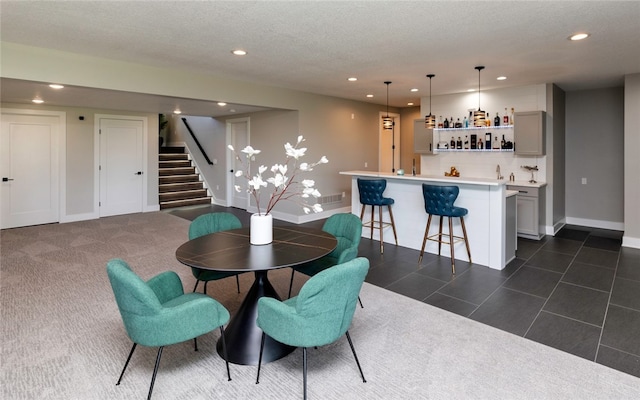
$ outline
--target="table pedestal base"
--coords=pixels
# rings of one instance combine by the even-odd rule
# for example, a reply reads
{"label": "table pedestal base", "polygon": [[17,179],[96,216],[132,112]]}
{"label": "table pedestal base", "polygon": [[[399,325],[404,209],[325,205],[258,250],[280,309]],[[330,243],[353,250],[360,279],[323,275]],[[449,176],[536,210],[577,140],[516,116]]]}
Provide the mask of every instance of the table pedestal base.
{"label": "table pedestal base", "polygon": [[[267,278],[267,271],[256,271],[255,280],[237,312],[231,319],[224,332],[229,362],[242,365],[258,365],[262,331],[256,324],[258,299],[264,296],[281,299]],[[296,348],[278,342],[267,336],[266,337],[262,363],[266,363],[277,360],[291,353]],[[219,355],[224,358],[221,339],[217,344],[217,350]]]}

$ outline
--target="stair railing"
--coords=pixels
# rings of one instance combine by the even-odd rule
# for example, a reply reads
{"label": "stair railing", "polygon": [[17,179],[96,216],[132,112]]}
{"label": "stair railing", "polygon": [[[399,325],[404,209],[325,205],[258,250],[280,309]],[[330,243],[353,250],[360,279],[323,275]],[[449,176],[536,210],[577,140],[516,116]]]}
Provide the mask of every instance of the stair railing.
{"label": "stair railing", "polygon": [[202,154],[209,165],[213,165],[213,163],[209,158],[204,149],[200,143],[192,130],[189,125],[186,118],[182,117],[184,118],[181,118],[185,125],[187,129],[191,135]]}

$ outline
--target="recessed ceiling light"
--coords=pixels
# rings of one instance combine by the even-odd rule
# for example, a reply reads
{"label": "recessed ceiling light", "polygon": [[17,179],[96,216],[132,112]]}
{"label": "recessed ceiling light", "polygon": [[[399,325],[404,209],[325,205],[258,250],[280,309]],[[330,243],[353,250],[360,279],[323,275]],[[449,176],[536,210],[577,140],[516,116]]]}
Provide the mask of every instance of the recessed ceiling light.
{"label": "recessed ceiling light", "polygon": [[413,88],[409,91],[414,92],[416,92],[420,90],[416,88]]}
{"label": "recessed ceiling light", "polygon": [[236,109],[230,109],[229,111],[233,113],[237,112],[236,111]]}
{"label": "recessed ceiling light", "polygon": [[55,89],[60,89],[64,88],[64,86],[59,84],[50,84],[49,87]]}
{"label": "recessed ceiling light", "polygon": [[366,97],[368,98],[372,98],[375,96],[372,94],[367,94]]}
{"label": "recessed ceiling light", "polygon": [[218,102],[217,104],[222,107],[222,106],[226,106],[228,104],[224,102]]}
{"label": "recessed ceiling light", "polygon": [[496,80],[505,80],[508,78],[505,76],[500,76],[496,78],[498,79]]}
{"label": "recessed ceiling light", "polygon": [[180,114],[182,113],[180,109],[175,109],[173,113],[176,114]]}
{"label": "recessed ceiling light", "polygon": [[590,36],[588,33],[578,33],[569,37],[569,40],[573,41],[577,41],[585,39]]}
{"label": "recessed ceiling light", "polygon": [[474,92],[477,90],[473,89],[468,89],[467,92]]}
{"label": "recessed ceiling light", "polygon": [[408,106],[412,106],[415,104],[412,102],[408,102],[407,104]]}
{"label": "recessed ceiling light", "polygon": [[243,56],[247,54],[248,53],[244,50],[238,49],[232,51],[232,54],[240,56]]}
{"label": "recessed ceiling light", "polygon": [[34,98],[32,101],[33,103],[40,104],[44,103],[44,101],[42,99],[38,98]]}
{"label": "recessed ceiling light", "polygon": [[350,77],[346,80],[353,82],[357,81],[357,78],[355,77]]}

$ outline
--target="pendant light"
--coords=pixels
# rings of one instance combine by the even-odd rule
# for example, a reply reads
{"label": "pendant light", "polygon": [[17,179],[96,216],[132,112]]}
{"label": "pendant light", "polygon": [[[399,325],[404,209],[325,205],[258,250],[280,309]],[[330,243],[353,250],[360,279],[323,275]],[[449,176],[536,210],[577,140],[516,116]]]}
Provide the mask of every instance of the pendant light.
{"label": "pendant light", "polygon": [[393,120],[389,115],[389,85],[393,82],[389,81],[384,82],[387,87],[387,99],[386,108],[387,108],[385,117],[383,117],[383,129],[387,130],[391,130],[393,127]]}
{"label": "pendant light", "polygon": [[425,125],[427,129],[432,129],[436,128],[436,120],[435,115],[432,115],[431,110],[431,79],[436,76],[433,74],[427,74],[429,75],[425,75],[429,78],[430,82],[429,101],[429,114],[425,116]]}
{"label": "pendant light", "polygon": [[485,68],[484,66],[476,66],[475,69],[478,70],[478,110],[473,112],[473,123],[475,127],[480,127],[485,126],[485,112],[481,110],[480,105],[480,74],[481,70]]}

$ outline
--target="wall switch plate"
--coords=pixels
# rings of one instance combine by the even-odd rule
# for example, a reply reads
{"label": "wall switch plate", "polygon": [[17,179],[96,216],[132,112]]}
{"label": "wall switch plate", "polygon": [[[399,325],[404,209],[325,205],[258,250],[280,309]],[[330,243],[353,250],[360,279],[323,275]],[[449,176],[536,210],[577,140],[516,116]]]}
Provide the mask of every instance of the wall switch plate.
{"label": "wall switch plate", "polygon": [[581,183],[584,185],[588,184],[587,183],[587,179],[588,178],[584,177],[581,179]]}
{"label": "wall switch plate", "polygon": [[366,168],[368,167],[368,163],[366,161],[364,164],[365,169]]}

